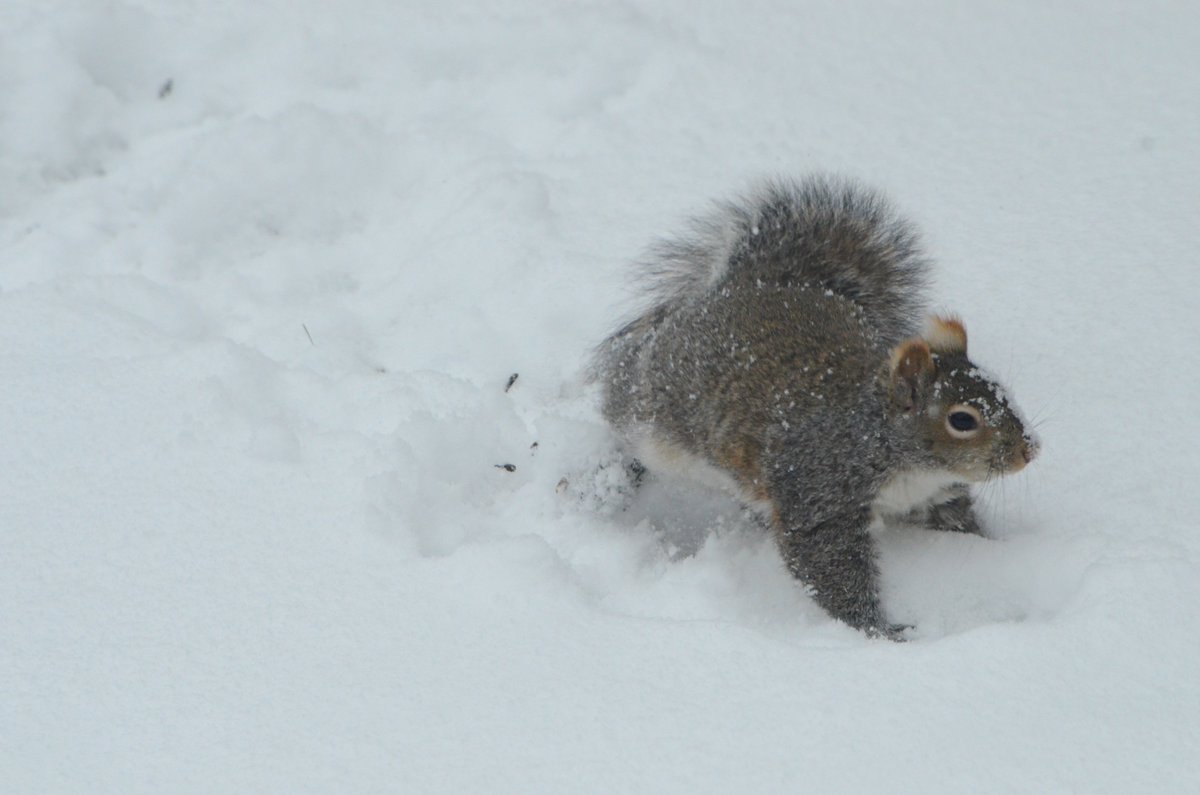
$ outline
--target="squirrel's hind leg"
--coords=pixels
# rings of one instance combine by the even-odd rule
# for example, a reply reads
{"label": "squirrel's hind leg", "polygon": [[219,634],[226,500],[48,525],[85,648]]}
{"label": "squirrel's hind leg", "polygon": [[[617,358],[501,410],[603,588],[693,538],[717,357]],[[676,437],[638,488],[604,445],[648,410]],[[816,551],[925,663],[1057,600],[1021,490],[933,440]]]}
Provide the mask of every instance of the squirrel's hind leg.
{"label": "squirrel's hind leg", "polygon": [[611,515],[626,511],[648,476],[647,468],[637,459],[616,452],[590,469],[580,471],[564,477],[558,483],[556,489],[558,493],[572,496],[577,501],[602,514]]}
{"label": "squirrel's hind leg", "polygon": [[640,488],[648,469],[636,458],[631,458],[626,461],[624,468],[629,479],[629,483],[632,489],[636,490]]}

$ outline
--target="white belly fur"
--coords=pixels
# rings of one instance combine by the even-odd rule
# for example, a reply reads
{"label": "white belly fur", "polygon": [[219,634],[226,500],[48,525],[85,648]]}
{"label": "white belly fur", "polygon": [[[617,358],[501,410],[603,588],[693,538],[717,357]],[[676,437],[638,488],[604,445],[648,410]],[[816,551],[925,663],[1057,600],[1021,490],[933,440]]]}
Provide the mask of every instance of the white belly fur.
{"label": "white belly fur", "polygon": [[962,483],[964,477],[945,470],[905,470],[891,477],[880,490],[872,506],[872,510],[876,519],[886,516],[904,516],[914,509],[946,501],[948,489],[955,484]]}

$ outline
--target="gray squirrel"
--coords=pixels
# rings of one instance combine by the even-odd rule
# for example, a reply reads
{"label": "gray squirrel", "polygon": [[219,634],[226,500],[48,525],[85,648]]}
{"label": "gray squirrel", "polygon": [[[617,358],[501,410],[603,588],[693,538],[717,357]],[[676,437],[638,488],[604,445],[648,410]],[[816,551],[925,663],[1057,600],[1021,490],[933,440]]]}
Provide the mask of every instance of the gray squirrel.
{"label": "gray squirrel", "polygon": [[598,346],[594,373],[603,385],[603,415],[631,444],[635,457],[651,471],[665,466],[729,488],[772,529],[787,567],[830,615],[871,635],[901,640],[904,627],[888,622],[880,603],[876,557],[869,529],[873,524],[918,523],[934,529],[980,533],[968,484],[1019,471],[1037,455],[1039,445],[1002,387],[968,360],[966,330],[958,318],[933,316],[922,331],[928,266],[912,228],[875,192],[833,178],[769,182],[745,200],[721,204],[708,216],[695,220],[689,234],[657,244],[644,264],[651,298],[647,308]]}

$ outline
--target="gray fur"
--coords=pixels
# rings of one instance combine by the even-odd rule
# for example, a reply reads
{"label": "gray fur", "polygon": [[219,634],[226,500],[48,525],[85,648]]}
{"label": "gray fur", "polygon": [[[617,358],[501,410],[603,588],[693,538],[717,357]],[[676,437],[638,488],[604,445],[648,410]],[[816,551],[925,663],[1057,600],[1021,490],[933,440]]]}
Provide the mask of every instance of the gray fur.
{"label": "gray fur", "polygon": [[[978,531],[964,483],[1023,466],[1037,450],[1001,391],[960,353],[925,353],[929,369],[904,378],[893,369],[891,352],[915,334],[922,317],[927,268],[914,232],[877,194],[844,182],[815,177],[801,182],[772,182],[742,202],[721,204],[716,212],[694,223],[689,235],[658,244],[646,265],[649,307],[608,338],[597,351],[596,372],[604,385],[604,416],[635,444],[702,462],[730,476],[743,499],[759,508],[777,536],[786,565],[830,614],[868,632],[895,637],[898,630],[887,622],[879,602],[875,556],[867,527],[878,517],[874,508],[883,488],[908,473],[951,473],[958,485],[913,508],[938,528]],[[989,428],[969,443],[950,438],[944,426],[946,411],[960,402],[977,405]]]}
{"label": "gray fur", "polygon": [[934,530],[965,533],[983,536],[984,535],[973,509],[973,500],[968,484],[960,483],[949,490],[944,501],[939,501],[928,506],[915,508],[903,521],[910,524],[923,525],[929,529]]}

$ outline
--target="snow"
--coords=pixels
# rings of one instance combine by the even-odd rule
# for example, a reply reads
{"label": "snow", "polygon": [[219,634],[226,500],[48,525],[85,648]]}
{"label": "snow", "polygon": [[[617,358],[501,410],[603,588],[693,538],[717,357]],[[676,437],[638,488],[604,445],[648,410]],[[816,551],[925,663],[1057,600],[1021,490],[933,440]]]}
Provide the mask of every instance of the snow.
{"label": "snow", "polygon": [[[154,2],[9,0],[0,10],[0,780],[10,792],[729,792],[1190,792],[1200,756],[1200,496],[1195,235],[1200,179],[1200,10],[1190,4],[979,4],[630,2]],[[986,492],[984,518],[996,540],[901,530],[881,538],[886,602],[895,619],[915,625],[912,643],[874,641],[829,620],[786,574],[770,541],[723,495],[653,478],[634,496],[581,371],[589,351],[638,301],[626,267],[658,235],[765,174],[844,173],[885,190],[922,230],[936,265],[937,300],[965,317],[973,354],[1041,424],[1040,460]]]}

